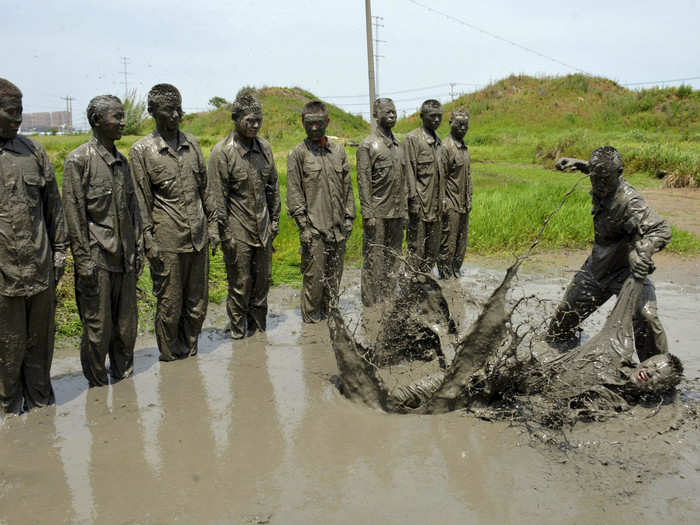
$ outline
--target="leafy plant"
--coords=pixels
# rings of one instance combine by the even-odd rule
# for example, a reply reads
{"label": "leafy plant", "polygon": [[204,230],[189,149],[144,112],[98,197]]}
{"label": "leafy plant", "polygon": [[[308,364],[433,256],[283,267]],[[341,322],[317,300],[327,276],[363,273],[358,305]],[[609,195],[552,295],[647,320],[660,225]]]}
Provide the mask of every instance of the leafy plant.
{"label": "leafy plant", "polygon": [[135,89],[132,89],[125,97],[123,103],[126,121],[126,125],[124,131],[124,135],[137,135],[142,132],[146,121],[148,117],[146,102],[143,98],[137,98],[137,93]]}

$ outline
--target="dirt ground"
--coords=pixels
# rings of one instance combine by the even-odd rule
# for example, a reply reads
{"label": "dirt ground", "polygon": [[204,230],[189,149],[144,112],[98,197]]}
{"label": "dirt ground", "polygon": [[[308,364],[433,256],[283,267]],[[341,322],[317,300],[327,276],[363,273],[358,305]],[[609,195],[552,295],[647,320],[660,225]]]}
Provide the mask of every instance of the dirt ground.
{"label": "dirt ground", "polygon": [[[402,416],[379,413],[349,402],[338,393],[330,380],[337,371],[325,323],[309,326],[300,322],[298,290],[282,286],[271,291],[268,333],[233,342],[223,335],[226,319],[224,306],[211,305],[197,358],[171,363],[158,363],[154,337],[147,334],[138,339],[134,377],[112,386],[87,390],[75,345],[58,348],[52,369],[58,405],[0,422],[0,524],[118,524],[339,523],[622,524],[697,523],[700,512],[700,430],[695,413],[700,401],[700,324],[698,320],[700,257],[682,258],[659,253],[655,276],[660,313],[673,351],[684,361],[687,375],[675,404],[642,407],[605,423],[580,424],[561,435],[483,420],[457,412],[441,416]],[[538,254],[522,268],[513,296],[534,294],[554,304],[586,253]],[[478,303],[499,283],[509,260],[469,257],[460,284]],[[360,310],[358,270],[346,271],[341,307],[350,318]],[[610,305],[586,322],[585,333],[589,336],[600,328]],[[648,196],[663,215],[665,196]],[[696,200],[687,205],[700,213]]]}

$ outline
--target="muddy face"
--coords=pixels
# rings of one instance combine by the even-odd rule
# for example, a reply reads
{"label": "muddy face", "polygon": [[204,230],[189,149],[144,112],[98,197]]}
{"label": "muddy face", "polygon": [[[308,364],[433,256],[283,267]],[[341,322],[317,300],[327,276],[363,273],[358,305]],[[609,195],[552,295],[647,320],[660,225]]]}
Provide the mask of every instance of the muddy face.
{"label": "muddy face", "polygon": [[440,108],[436,108],[432,107],[425,110],[421,115],[422,122],[424,128],[430,131],[435,132],[441,124],[442,120],[442,111]]}
{"label": "muddy face", "polygon": [[236,131],[240,137],[251,139],[256,137],[262,125],[263,118],[261,112],[254,112],[244,115],[235,122]]}
{"label": "muddy face", "polygon": [[115,101],[107,106],[107,107],[99,116],[95,125],[95,132],[100,135],[111,141],[119,140],[122,136],[126,122],[123,106]]}
{"label": "muddy face", "polygon": [[590,175],[593,194],[599,198],[603,198],[613,193],[619,184],[619,179],[620,173],[616,170],[605,166],[597,165],[591,165],[590,170]]}
{"label": "muddy face", "polygon": [[662,391],[677,383],[678,373],[673,365],[671,358],[669,354],[658,354],[644,361],[637,366],[630,375],[629,381],[635,388],[644,392]]}
{"label": "muddy face", "polygon": [[451,133],[456,140],[462,140],[466,134],[468,130],[469,125],[469,121],[468,117],[462,116],[452,117],[451,124]]}
{"label": "muddy face", "polygon": [[14,139],[17,135],[20,126],[22,122],[22,99],[17,97],[0,100],[0,139],[7,140]]}
{"label": "muddy face", "polygon": [[305,114],[302,122],[308,138],[313,141],[318,142],[325,136],[326,131],[329,121],[329,117],[323,113]]}
{"label": "muddy face", "polygon": [[154,105],[152,109],[152,115],[156,123],[156,128],[161,132],[174,133],[178,130],[183,114],[181,104],[173,100],[166,99]]}
{"label": "muddy face", "polygon": [[395,106],[392,102],[385,102],[378,105],[376,112],[377,123],[381,128],[386,129],[390,129],[394,127],[397,118]]}

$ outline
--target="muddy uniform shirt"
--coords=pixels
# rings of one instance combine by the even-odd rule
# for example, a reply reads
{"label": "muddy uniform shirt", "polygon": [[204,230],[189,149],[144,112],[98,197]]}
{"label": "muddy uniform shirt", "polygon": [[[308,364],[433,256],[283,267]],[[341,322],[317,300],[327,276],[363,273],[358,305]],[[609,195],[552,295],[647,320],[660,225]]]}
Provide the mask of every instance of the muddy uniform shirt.
{"label": "muddy uniform shirt", "polygon": [[306,217],[309,224],[327,240],[341,241],[347,239],[344,224],[345,220],[353,220],[355,216],[355,206],[349,166],[344,148],[338,144],[328,141],[322,146],[308,139],[306,139],[289,154],[287,166],[287,211],[293,218]]}
{"label": "muddy uniform shirt", "polygon": [[68,240],[62,205],[54,173],[45,150],[41,146],[22,136],[17,136],[0,147],[0,296],[32,296],[52,286],[54,259],[64,261]]}
{"label": "muddy uniform shirt", "polygon": [[143,226],[145,249],[149,248],[151,238],[162,252],[185,252],[200,251],[208,245],[208,233],[218,239],[218,212],[215,194],[207,180],[206,167],[198,141],[188,133],[178,132],[178,146],[175,152],[156,130],[133,145],[130,154],[130,163],[132,174],[136,183]]}
{"label": "muddy uniform shirt", "polygon": [[115,157],[93,137],[89,142],[74,150],[66,159],[63,183],[63,194],[66,217],[68,224],[74,261],[79,274],[90,275],[96,267],[113,272],[134,271],[139,251],[141,224],[134,186],[126,159],[118,150]]}
{"label": "muddy uniform shirt", "polygon": [[255,138],[252,146],[249,150],[232,134],[214,147],[210,157],[210,176],[217,178],[221,185],[225,215],[222,228],[222,240],[234,239],[253,246],[267,245],[272,235],[272,229],[278,230],[281,205],[277,173],[272,152],[269,143],[263,139]]}
{"label": "muddy uniform shirt", "polygon": [[376,132],[365,138],[360,145],[357,152],[357,171],[359,195],[363,220],[375,218],[408,218],[407,204],[408,192],[407,180],[405,175],[402,148],[392,133],[387,137],[379,127]]}
{"label": "muddy uniform shirt", "polygon": [[595,236],[592,252],[584,266],[596,280],[607,285],[621,269],[629,270],[628,255],[637,240],[644,239],[651,251],[647,255],[654,253],[664,248],[671,238],[671,229],[664,219],[651,210],[638,192],[621,177],[620,183],[615,193],[599,200],[594,194],[592,210]]}
{"label": "muddy uniform shirt", "polygon": [[444,197],[445,209],[454,210],[459,213],[469,213],[471,210],[472,192],[473,194],[470,170],[470,156],[467,147],[462,141],[457,141],[450,134],[442,143],[442,162],[445,168]]}
{"label": "muddy uniform shirt", "polygon": [[427,222],[437,221],[440,217],[442,197],[444,193],[443,168],[440,156],[441,140],[437,135],[432,135],[420,127],[410,132],[404,139],[404,153],[406,157],[409,191],[409,202],[416,206],[419,218]]}

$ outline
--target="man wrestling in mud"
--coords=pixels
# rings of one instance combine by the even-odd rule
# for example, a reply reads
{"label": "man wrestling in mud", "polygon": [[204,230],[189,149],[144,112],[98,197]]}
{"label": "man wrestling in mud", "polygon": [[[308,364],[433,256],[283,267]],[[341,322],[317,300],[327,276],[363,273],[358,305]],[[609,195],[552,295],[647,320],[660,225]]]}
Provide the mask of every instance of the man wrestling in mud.
{"label": "man wrestling in mud", "polygon": [[671,229],[667,222],[650,209],[641,196],[622,176],[623,167],[621,157],[617,150],[609,146],[604,146],[593,151],[588,162],[575,159],[560,159],[556,168],[563,170],[577,169],[590,175],[592,187],[593,215],[595,238],[592,252],[567,288],[563,300],[556,310],[547,333],[547,341],[565,350],[577,344],[576,332],[582,322],[613,295],[619,294],[622,285],[631,274],[643,281],[643,288],[635,317],[635,342],[639,359],[644,360],[653,355],[668,352],[665,332],[658,316],[654,284],[646,277],[656,269],[651,257],[666,246],[671,238]]}

